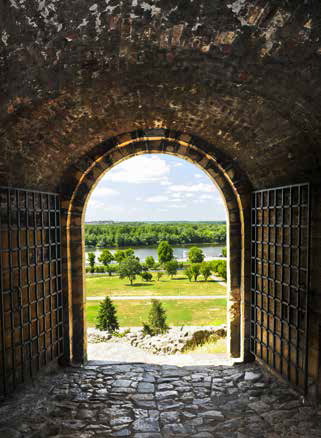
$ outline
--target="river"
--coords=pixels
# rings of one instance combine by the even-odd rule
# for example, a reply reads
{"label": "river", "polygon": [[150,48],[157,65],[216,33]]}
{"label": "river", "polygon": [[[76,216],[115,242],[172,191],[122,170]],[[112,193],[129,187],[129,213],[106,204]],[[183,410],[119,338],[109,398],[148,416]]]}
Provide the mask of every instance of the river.
{"label": "river", "polygon": [[[174,257],[179,261],[183,261],[187,260],[187,254],[189,249],[194,246],[201,248],[205,256],[205,260],[212,260],[220,257],[222,250],[223,246],[208,244],[192,244],[194,245],[178,246],[173,246]],[[156,261],[157,259],[157,247],[137,247],[139,248],[134,248],[135,256],[139,257],[140,261],[143,262],[147,256],[153,256]],[[87,256],[88,252],[94,252],[96,255],[96,261],[98,261],[98,257],[101,251],[95,248],[93,249],[87,248],[85,249],[86,255],[86,265],[87,263]],[[114,249],[109,248],[112,254],[118,249],[112,248]],[[125,249],[124,247],[119,249]]]}

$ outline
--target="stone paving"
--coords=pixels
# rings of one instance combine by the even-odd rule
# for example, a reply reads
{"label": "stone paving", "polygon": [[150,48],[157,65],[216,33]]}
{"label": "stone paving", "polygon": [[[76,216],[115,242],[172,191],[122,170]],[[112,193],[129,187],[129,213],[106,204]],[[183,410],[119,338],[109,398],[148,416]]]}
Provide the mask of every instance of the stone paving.
{"label": "stone paving", "polygon": [[28,385],[0,406],[0,438],[40,438],[51,437],[60,438],[125,437],[144,438],[179,437],[210,438],[248,438],[252,437],[275,438],[321,437],[321,411],[311,406],[285,384],[266,374],[255,364],[242,364],[235,366],[204,366],[184,367],[149,364],[108,364],[96,361],[82,368],[71,368],[61,369],[50,375],[40,377],[33,385]]}

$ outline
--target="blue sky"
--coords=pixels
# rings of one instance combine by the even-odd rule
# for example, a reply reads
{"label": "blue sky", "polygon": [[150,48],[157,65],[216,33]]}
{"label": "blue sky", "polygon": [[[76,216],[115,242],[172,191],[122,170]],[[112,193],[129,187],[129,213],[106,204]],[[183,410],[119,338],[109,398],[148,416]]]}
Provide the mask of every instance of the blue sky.
{"label": "blue sky", "polygon": [[106,173],[99,182],[91,194],[86,211],[86,221],[104,220],[125,221],[189,220],[200,221],[226,220],[225,211],[220,194],[212,182],[204,172],[194,165],[182,159],[166,154],[145,154],[125,160]]}

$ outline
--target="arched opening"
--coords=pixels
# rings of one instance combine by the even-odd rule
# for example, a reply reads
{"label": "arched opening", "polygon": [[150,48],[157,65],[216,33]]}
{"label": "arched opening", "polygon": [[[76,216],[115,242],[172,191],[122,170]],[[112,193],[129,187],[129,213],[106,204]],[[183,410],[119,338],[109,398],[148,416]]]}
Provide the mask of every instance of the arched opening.
{"label": "arched opening", "polygon": [[123,135],[98,145],[91,158],[85,157],[80,161],[75,172],[69,179],[70,183],[64,187],[65,198],[63,202],[64,209],[63,226],[63,231],[66,235],[67,246],[65,250],[66,261],[65,268],[66,284],[68,284],[66,323],[69,331],[69,345],[67,345],[67,356],[76,362],[86,361],[85,299],[84,284],[84,266],[83,227],[84,214],[89,195],[103,174],[121,161],[139,154],[163,153],[171,154],[189,161],[200,167],[209,177],[219,190],[226,204],[227,220],[228,278],[228,319],[227,323],[228,333],[228,352],[231,357],[238,357],[245,358],[248,353],[248,341],[249,337],[248,328],[248,300],[245,293],[248,276],[247,270],[249,253],[247,244],[249,237],[249,186],[234,164],[225,160],[219,152],[213,154],[213,149],[203,141],[185,134],[160,130],[147,130]]}
{"label": "arched opening", "polygon": [[[211,364],[227,362],[225,330],[227,312],[226,291],[226,205],[216,186],[201,169],[191,163],[176,156],[163,154],[141,154],[127,159],[106,171],[90,194],[84,214],[84,239],[86,266],[85,282],[86,296],[86,320],[88,344],[87,360],[109,360],[115,362],[170,362],[177,359],[181,363],[195,364],[195,359]],[[143,337],[143,325],[148,324],[152,301],[156,299],[165,311],[167,330],[159,337]],[[99,308],[108,306],[112,322],[119,325],[117,336],[106,333],[106,320],[98,322]],[[171,261],[160,263],[157,249],[161,241],[167,241],[167,250],[172,251]],[[131,254],[129,266],[123,261]],[[113,317],[113,305],[116,311],[117,318]],[[127,270],[132,267],[132,278]],[[106,296],[111,300],[103,304]],[[214,333],[208,340],[209,333]]]}

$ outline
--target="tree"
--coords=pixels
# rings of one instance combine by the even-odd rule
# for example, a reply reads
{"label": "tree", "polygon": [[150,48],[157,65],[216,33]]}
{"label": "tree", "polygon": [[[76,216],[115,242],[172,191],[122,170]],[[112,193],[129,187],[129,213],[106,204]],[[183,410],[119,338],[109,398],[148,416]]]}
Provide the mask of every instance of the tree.
{"label": "tree", "polygon": [[88,259],[90,267],[90,272],[93,273],[94,273],[95,265],[95,257],[96,259],[95,253],[91,252],[89,252],[88,255]]}
{"label": "tree", "polygon": [[152,305],[148,318],[148,326],[152,334],[155,335],[164,333],[168,331],[168,327],[166,323],[166,312],[162,305],[162,303],[158,300],[154,299],[152,300],[151,301]]}
{"label": "tree", "polygon": [[163,275],[163,272],[159,271],[158,271],[156,275],[157,277],[157,281],[159,281]]}
{"label": "tree", "polygon": [[134,256],[134,250],[131,248],[130,248],[123,250],[119,250],[115,251],[114,255],[114,259],[119,263],[127,257]]}
{"label": "tree", "polygon": [[100,303],[97,316],[96,328],[100,330],[108,331],[112,333],[118,330],[119,328],[116,309],[111,300],[109,296],[106,296],[104,300]]}
{"label": "tree", "polygon": [[138,275],[142,272],[142,268],[140,263],[137,259],[137,258],[133,256],[128,256],[130,257],[127,257],[119,263],[119,267],[118,270],[120,279],[124,278],[128,278],[130,282],[131,286],[136,278],[136,275]]}
{"label": "tree", "polygon": [[227,248],[225,247],[223,247],[221,251],[222,258],[223,257],[227,257]]}
{"label": "tree", "polygon": [[153,269],[154,268],[156,263],[154,258],[152,257],[154,256],[148,256],[146,257],[144,262],[146,266],[150,269]]}
{"label": "tree", "polygon": [[188,260],[192,263],[199,263],[203,262],[204,258],[204,256],[203,252],[200,248],[196,247],[192,247],[188,252]]}
{"label": "tree", "polygon": [[193,272],[190,266],[186,268],[185,268],[183,272],[184,272],[184,276],[185,274],[186,276],[189,280],[190,281],[192,280],[193,276]]}
{"label": "tree", "polygon": [[178,263],[177,260],[174,259],[165,263],[165,269],[167,274],[172,277],[177,274],[178,267]]}
{"label": "tree", "polygon": [[114,260],[114,258],[111,252],[107,249],[103,249],[100,255],[98,260],[105,266],[107,267],[107,270],[109,273],[110,276],[112,272],[112,269],[108,269],[109,264]]}
{"label": "tree", "polygon": [[141,272],[141,274],[140,275],[143,280],[147,282],[151,281],[153,276],[150,272]]}
{"label": "tree", "polygon": [[197,281],[198,276],[200,275],[200,264],[199,264],[196,263],[191,265],[191,269],[194,280],[195,281]]}
{"label": "tree", "polygon": [[158,261],[163,264],[172,260],[173,258],[173,250],[171,246],[169,245],[167,241],[161,241],[158,246],[157,251]]}
{"label": "tree", "polygon": [[200,272],[203,276],[205,280],[206,282],[210,276],[212,272],[210,266],[206,263],[202,263],[200,267]]}

